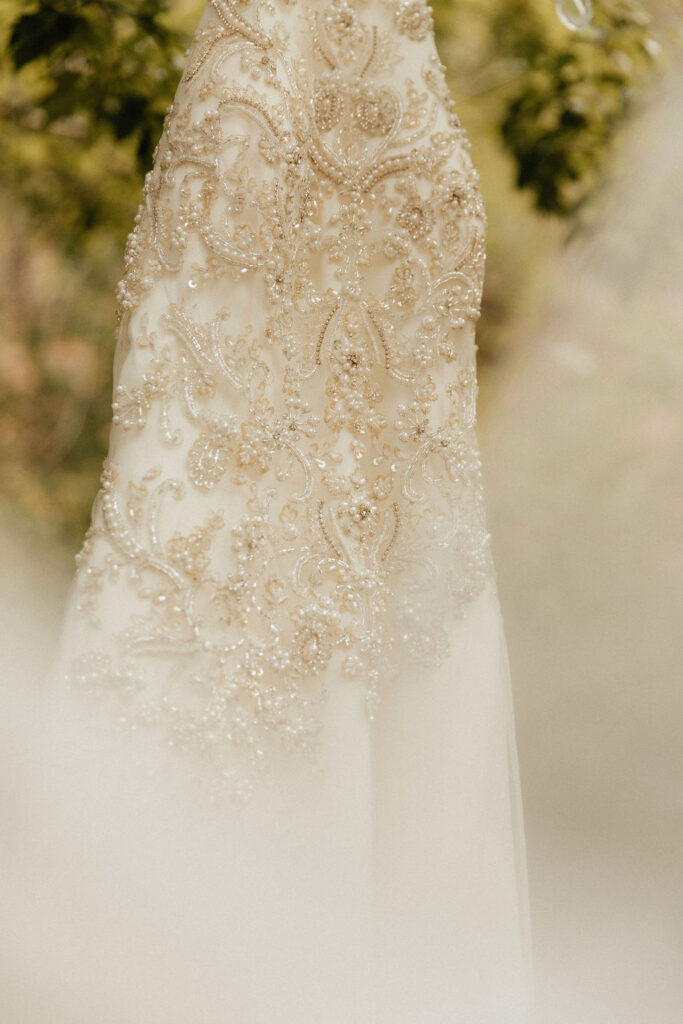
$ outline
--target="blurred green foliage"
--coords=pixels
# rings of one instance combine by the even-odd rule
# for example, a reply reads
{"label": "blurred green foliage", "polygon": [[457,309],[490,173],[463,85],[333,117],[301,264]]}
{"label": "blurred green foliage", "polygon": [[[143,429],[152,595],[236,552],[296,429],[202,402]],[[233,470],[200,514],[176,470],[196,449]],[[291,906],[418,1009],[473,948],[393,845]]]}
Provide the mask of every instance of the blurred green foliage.
{"label": "blurred green foliage", "polygon": [[81,247],[84,235],[93,230],[114,231],[122,238],[162,128],[163,118],[181,73],[186,34],[168,25],[168,0],[42,0],[38,4],[14,1],[15,17],[4,26],[6,42],[0,106],[4,129],[0,143],[0,187],[8,188],[35,214],[43,229],[50,232],[68,252]]}
{"label": "blurred green foliage", "polygon": [[[114,289],[122,267],[123,246],[139,201],[141,186],[182,69],[185,50],[205,2],[197,0],[4,0],[0,14],[0,236],[3,242],[0,269],[0,472],[5,496],[47,527],[83,532],[106,446],[111,410],[111,362],[115,322]],[[484,312],[479,338],[482,358],[496,353],[511,304],[519,300],[525,262],[512,255],[513,238],[527,213],[505,181],[510,176],[533,200],[531,205],[556,219],[574,218],[600,186],[614,134],[642,91],[661,46],[651,32],[650,18],[634,0],[602,0],[591,29],[572,34],[558,22],[552,0],[433,0],[437,45],[448,70],[458,108],[474,146],[477,165],[486,164],[485,182],[506,212],[500,231],[492,224]],[[533,251],[532,231],[526,228],[527,246]]]}
{"label": "blurred green foliage", "polygon": [[652,29],[653,16],[634,0],[605,0],[597,3],[593,24],[582,31],[572,32],[563,27],[555,14],[553,0],[437,0],[434,5],[437,33],[453,74],[458,77],[455,93],[469,93],[468,80],[480,84],[475,88],[514,165],[517,187],[529,189],[537,210],[565,217],[574,215],[601,183],[615,132],[643,93],[664,48]]}
{"label": "blurred green foliage", "polygon": [[[506,104],[501,124],[502,137],[517,165],[517,185],[532,189],[538,209],[565,215],[575,212],[601,182],[603,166],[614,131],[633,105],[639,88],[661,49],[650,29],[651,17],[642,8],[623,0],[598,7],[591,30],[570,35],[565,45],[548,45],[541,18],[524,16],[524,2],[510,0],[494,19],[496,34],[505,47],[520,53],[529,71]],[[512,22],[523,24],[523,32],[509,33]]]}

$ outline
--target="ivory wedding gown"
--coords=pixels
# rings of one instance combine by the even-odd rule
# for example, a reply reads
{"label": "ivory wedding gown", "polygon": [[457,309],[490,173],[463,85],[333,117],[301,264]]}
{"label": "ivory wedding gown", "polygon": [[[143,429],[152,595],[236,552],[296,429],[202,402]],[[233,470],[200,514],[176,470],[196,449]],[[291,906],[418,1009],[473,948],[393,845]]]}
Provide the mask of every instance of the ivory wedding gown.
{"label": "ivory wedding gown", "polygon": [[[53,874],[69,893],[63,976],[101,1009],[87,1021],[248,1024],[528,1024],[532,1015],[524,846],[508,661],[484,512],[477,440],[475,338],[483,278],[486,221],[469,146],[449,94],[426,0],[209,0],[193,39],[125,254],[110,447],[62,633],[63,687],[53,694],[53,763],[42,809],[63,852]],[[67,694],[79,694],[70,727],[61,718]]]}

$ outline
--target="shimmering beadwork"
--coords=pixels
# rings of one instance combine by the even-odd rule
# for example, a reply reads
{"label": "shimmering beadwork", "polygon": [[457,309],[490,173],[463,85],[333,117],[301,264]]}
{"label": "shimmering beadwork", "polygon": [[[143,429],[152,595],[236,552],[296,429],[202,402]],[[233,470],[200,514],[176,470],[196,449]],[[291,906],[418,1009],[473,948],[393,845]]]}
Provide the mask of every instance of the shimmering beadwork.
{"label": "shimmering beadwork", "polygon": [[321,727],[319,709],[330,682],[364,689],[369,714],[382,713],[378,687],[412,664],[415,673],[447,656],[449,622],[462,615],[493,573],[485,521],[476,434],[475,324],[480,311],[486,222],[476,174],[434,44],[430,9],[420,0],[211,0],[187,56],[186,70],[167,118],[125,255],[125,275],[118,288],[120,332],[111,443],[77,573],[77,637],[72,638],[72,681],[118,701],[122,720],[164,729],[174,746],[195,751],[238,796],[248,795],[257,778],[266,778],[273,748],[296,749],[314,761]]}

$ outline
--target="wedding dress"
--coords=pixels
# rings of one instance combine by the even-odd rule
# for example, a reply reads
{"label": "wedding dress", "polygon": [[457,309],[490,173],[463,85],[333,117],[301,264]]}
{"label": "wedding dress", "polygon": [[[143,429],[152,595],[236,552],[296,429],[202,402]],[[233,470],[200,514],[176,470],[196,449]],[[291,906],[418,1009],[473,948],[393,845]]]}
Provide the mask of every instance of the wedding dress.
{"label": "wedding dress", "polygon": [[118,1021],[343,1024],[527,1024],[532,1018],[524,844],[508,662],[486,522],[476,432],[476,329],[483,281],[486,220],[470,148],[447,87],[426,0],[209,0],[196,31],[129,240],[120,292],[111,444],[69,602],[61,653],[66,690],[117,725],[115,742],[87,717],[67,733],[44,801],[63,836],[78,834],[90,856],[64,857],[62,873],[87,919],[106,921],[96,959],[90,941],[73,940],[83,978],[120,978]]}

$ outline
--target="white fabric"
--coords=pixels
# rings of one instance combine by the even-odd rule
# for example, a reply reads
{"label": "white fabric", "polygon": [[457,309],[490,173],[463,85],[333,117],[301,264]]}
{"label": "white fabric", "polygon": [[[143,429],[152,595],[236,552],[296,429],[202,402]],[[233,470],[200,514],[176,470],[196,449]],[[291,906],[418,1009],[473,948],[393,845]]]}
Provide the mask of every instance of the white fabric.
{"label": "white fabric", "polygon": [[[27,805],[40,828],[26,872],[48,945],[58,946],[52,1024],[84,1012],[100,1021],[265,1024],[530,1024],[532,996],[524,840],[507,652],[485,524],[474,420],[476,392],[474,329],[481,297],[485,219],[466,137],[451,106],[424,0],[309,0],[299,5],[214,1],[202,17],[146,188],[120,291],[121,320],[111,449],[65,621],[61,663],[74,692],[58,682],[44,708],[41,756],[26,777]],[[83,688],[105,699],[80,705]]]}

